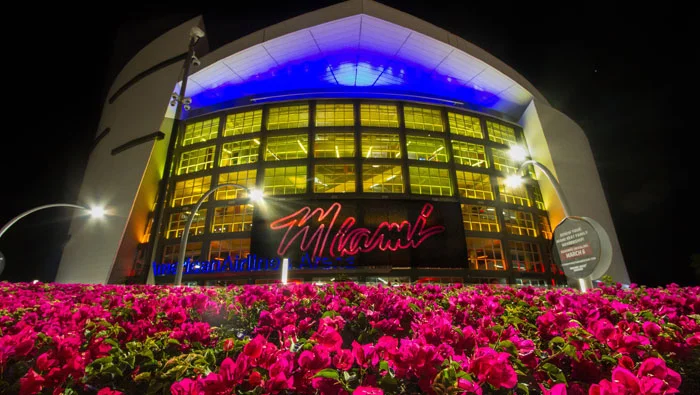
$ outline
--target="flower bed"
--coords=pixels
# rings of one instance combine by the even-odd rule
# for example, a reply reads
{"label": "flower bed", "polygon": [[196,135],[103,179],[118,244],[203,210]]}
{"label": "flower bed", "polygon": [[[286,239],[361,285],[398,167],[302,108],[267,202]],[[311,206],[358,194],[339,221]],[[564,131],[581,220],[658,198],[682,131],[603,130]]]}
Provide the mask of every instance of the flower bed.
{"label": "flower bed", "polygon": [[391,287],[362,286],[353,283],[281,285],[216,288],[177,288],[162,286],[116,286],[0,283],[0,393],[44,394],[262,394],[310,393],[333,394],[473,393],[478,394],[643,394],[700,393],[700,287],[683,288],[672,285],[662,289],[607,287],[583,294],[566,289],[416,285]]}

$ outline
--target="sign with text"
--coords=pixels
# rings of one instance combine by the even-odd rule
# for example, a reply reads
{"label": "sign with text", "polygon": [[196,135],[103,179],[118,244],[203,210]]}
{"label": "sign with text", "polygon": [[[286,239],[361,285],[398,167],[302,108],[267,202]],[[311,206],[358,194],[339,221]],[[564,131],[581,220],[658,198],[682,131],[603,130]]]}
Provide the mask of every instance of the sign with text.
{"label": "sign with text", "polygon": [[553,258],[562,269],[567,277],[580,279],[588,277],[595,273],[604,273],[610,265],[611,257],[611,245],[607,234],[598,223],[589,218],[571,216],[564,219],[556,228],[553,235],[554,245]]}

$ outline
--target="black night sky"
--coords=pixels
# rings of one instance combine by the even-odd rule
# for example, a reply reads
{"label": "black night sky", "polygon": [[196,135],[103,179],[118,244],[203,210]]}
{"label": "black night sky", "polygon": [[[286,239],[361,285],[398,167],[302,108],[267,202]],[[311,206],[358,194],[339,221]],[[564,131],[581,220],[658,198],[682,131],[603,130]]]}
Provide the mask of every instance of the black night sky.
{"label": "black night sky", "polygon": [[[632,282],[654,286],[674,282],[682,285],[699,284],[700,279],[690,267],[692,255],[700,253],[697,229],[700,218],[697,207],[697,194],[690,185],[698,182],[696,157],[698,131],[690,104],[696,102],[698,66],[691,63],[697,49],[691,10],[674,7],[643,8],[642,3],[585,2],[575,6],[561,1],[558,8],[529,1],[512,4],[480,1],[382,1],[386,4],[437,25],[477,45],[504,61],[533,83],[555,107],[576,121],[588,134]],[[200,13],[204,15],[210,50],[272,24],[338,2],[332,1],[279,2],[229,2],[231,8],[197,9],[197,4],[185,6],[114,3],[74,14],[75,8],[58,2],[43,6],[20,5],[4,30],[3,108],[0,224],[20,213],[38,205],[60,202],[75,203],[107,90],[118,70],[146,44],[169,29]],[[0,248],[8,263],[0,281],[53,281],[73,210],[52,208],[23,219],[0,239]]]}

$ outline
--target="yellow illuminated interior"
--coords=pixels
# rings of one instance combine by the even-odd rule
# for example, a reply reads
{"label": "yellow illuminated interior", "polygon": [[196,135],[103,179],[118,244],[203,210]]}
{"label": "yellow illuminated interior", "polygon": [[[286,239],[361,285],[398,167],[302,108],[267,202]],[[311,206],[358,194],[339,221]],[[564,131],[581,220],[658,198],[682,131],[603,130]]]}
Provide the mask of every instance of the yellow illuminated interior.
{"label": "yellow illuminated interior", "polygon": [[552,232],[550,222],[546,215],[538,215],[539,225],[539,229],[542,236],[547,239],[551,240],[552,238]]}
{"label": "yellow illuminated interior", "polygon": [[409,176],[411,193],[432,195],[451,196],[452,194],[452,188],[449,175],[449,171],[447,169],[413,166],[409,166]]}
{"label": "yellow illuminated interior", "polygon": [[404,193],[404,184],[402,168],[400,164],[395,165],[373,164],[363,164],[362,171],[363,192],[378,193]]}
{"label": "yellow illuminated interior", "polygon": [[494,200],[493,192],[489,175],[487,174],[467,172],[468,171],[456,171],[457,185],[460,196],[466,198],[485,200]]}
{"label": "yellow illuminated interior", "polygon": [[178,175],[187,174],[212,168],[214,159],[215,145],[185,152],[181,154],[179,165],[177,172]]}
{"label": "yellow illuminated interior", "polygon": [[511,127],[506,125],[490,121],[486,121],[486,124],[489,137],[489,140],[499,143],[505,144],[510,146],[519,145],[515,134],[515,130]]}
{"label": "yellow illuminated interior", "polygon": [[[181,212],[171,213],[167,229],[166,238],[178,238],[182,237],[186,223],[190,214],[189,210]],[[202,209],[195,213],[195,217],[191,225],[189,235],[191,236],[203,234],[205,229],[206,209]]]}
{"label": "yellow illuminated interior", "polygon": [[185,146],[217,138],[219,125],[219,117],[214,118],[192,123],[186,125],[184,134],[181,146]]}
{"label": "yellow illuminated interior", "polygon": [[[176,263],[178,259],[180,244],[171,244],[164,247],[163,255],[160,263]],[[190,260],[199,260],[203,243],[201,242],[193,242],[187,244],[185,255],[185,259],[190,257]]]}
{"label": "yellow illuminated interior", "polygon": [[488,168],[489,166],[488,160],[486,156],[485,147],[482,145],[460,141],[452,140],[452,147],[454,159],[456,164],[464,165],[481,168]]}
{"label": "yellow illuminated interior", "polygon": [[373,104],[363,103],[360,105],[361,125],[364,126],[398,128],[398,113],[397,106],[393,105],[379,104]]}
{"label": "yellow illuminated interior", "polygon": [[338,158],[355,157],[355,136],[351,133],[316,133],[314,139],[314,156],[317,158]]}
{"label": "yellow illuminated interior", "polygon": [[499,195],[500,200],[507,203],[511,203],[527,207],[531,207],[531,201],[528,195],[527,189],[524,183],[519,186],[510,186],[506,185],[505,178],[501,177],[498,177],[498,181]]}
{"label": "yellow illuminated interior", "polygon": [[474,138],[483,139],[483,134],[480,122],[478,118],[452,112],[448,112],[448,120],[450,128],[450,132],[455,135],[465,136]]}
{"label": "yellow illuminated interior", "polygon": [[406,105],[404,108],[404,119],[405,127],[411,129],[423,130],[439,132],[444,132],[444,126],[442,119],[441,111],[438,109],[410,106]]}
{"label": "yellow illuminated interior", "polygon": [[[255,187],[256,183],[257,169],[252,169],[250,170],[245,170],[220,174],[218,180],[218,185],[226,184],[230,183],[244,186],[249,189]],[[248,197],[248,193],[244,188],[228,187],[221,187],[215,192],[216,200],[228,200]]]}
{"label": "yellow illuminated interior", "polygon": [[268,137],[267,140],[265,155],[265,161],[273,161],[308,158],[308,134],[293,134],[295,135],[273,136]]}
{"label": "yellow illuminated interior", "polygon": [[233,259],[235,259],[237,255],[240,258],[246,258],[250,253],[251,238],[242,238],[238,239],[216,240],[210,243],[208,261],[224,261],[229,255]]}
{"label": "yellow illuminated interior", "polygon": [[313,168],[315,169],[314,190],[315,193],[348,193],[355,192],[356,188],[356,179],[355,166],[351,164],[342,164],[338,165],[317,165]]}
{"label": "yellow illuminated interior", "polygon": [[252,140],[242,140],[223,144],[219,164],[220,167],[232,166],[257,162],[259,154],[260,145],[259,140],[250,139]]}
{"label": "yellow illuminated interior", "polygon": [[468,254],[469,268],[473,270],[489,270],[502,271],[506,270],[506,264],[503,253],[501,241],[496,239],[476,238],[469,237],[466,239],[467,243],[467,250]]}
{"label": "yellow illuminated interior", "polygon": [[205,176],[176,182],[174,188],[170,206],[175,207],[189,205],[196,203],[199,198],[207,191],[210,189],[211,181],[211,176]]}
{"label": "yellow illuminated interior", "polygon": [[264,194],[270,196],[275,195],[300,194],[306,192],[306,186],[307,166],[297,166],[295,167],[283,167],[269,168],[265,169],[264,178]]}
{"label": "yellow illuminated interior", "polygon": [[361,137],[362,153],[362,158],[376,158],[397,159],[401,157],[400,139],[398,134],[394,133],[379,133],[363,132]]}
{"label": "yellow illuminated interior", "polygon": [[253,213],[254,206],[250,204],[246,204],[242,205],[235,205],[215,208],[214,213],[211,233],[218,233],[237,232],[250,231],[252,227]]}
{"label": "yellow illuminated interior", "polygon": [[261,130],[262,116],[262,109],[243,112],[227,115],[225,127],[223,134],[224,137],[249,133],[259,132]]}
{"label": "yellow illuminated interior", "polygon": [[318,103],[316,106],[316,116],[315,125],[319,127],[334,126],[354,126],[354,108],[352,103]]}
{"label": "yellow illuminated interior", "polygon": [[465,231],[500,232],[500,228],[495,207],[477,205],[461,204],[461,209]]}
{"label": "yellow illuminated interior", "polygon": [[511,264],[514,270],[530,272],[537,272],[541,273],[545,272],[539,247],[537,244],[520,241],[509,241],[508,245],[510,249],[510,254]]}
{"label": "yellow illuminated interior", "polygon": [[503,213],[506,230],[510,233],[516,235],[523,235],[537,237],[537,233],[532,214],[528,212],[519,211],[517,210],[503,209]]}
{"label": "yellow illuminated interior", "polygon": [[532,186],[533,195],[533,199],[537,208],[541,210],[546,210],[541,190],[538,184],[535,182]]}
{"label": "yellow illuminated interior", "polygon": [[445,145],[445,140],[441,138],[425,137],[420,136],[406,135],[407,147],[407,153],[408,159],[417,160],[436,162],[448,162],[448,154]]}
{"label": "yellow illuminated interior", "polygon": [[309,126],[309,108],[308,104],[300,104],[298,105],[284,106],[270,107],[267,122],[267,130],[274,130],[298,128],[304,128]]}

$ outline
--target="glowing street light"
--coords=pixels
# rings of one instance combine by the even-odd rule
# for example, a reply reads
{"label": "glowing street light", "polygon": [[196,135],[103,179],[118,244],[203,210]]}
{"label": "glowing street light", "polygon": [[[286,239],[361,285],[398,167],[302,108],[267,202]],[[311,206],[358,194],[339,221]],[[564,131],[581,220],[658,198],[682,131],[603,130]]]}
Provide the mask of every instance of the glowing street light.
{"label": "glowing street light", "polygon": [[44,209],[58,207],[63,207],[76,208],[84,211],[88,213],[93,218],[100,218],[104,216],[106,212],[103,207],[96,207],[90,208],[73,204],[59,203],[55,204],[43,205],[26,211],[13,218],[0,229],[0,237],[13,225],[21,219],[34,212]]}

